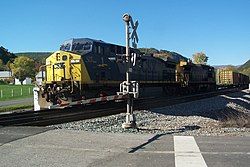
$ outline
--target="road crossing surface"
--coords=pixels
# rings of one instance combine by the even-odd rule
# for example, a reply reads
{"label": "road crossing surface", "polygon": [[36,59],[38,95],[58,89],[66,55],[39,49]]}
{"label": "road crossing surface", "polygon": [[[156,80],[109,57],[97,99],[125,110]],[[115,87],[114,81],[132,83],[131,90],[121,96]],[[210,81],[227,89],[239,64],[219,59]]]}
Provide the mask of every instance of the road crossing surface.
{"label": "road crossing surface", "polygon": [[67,130],[54,130],[50,128],[34,127],[0,127],[0,144],[1,166],[90,166],[155,166],[175,166],[177,167],[182,166],[216,167],[223,166],[232,167],[236,166],[247,167],[250,163],[250,136],[240,137],[232,137],[228,136],[216,137],[211,136],[207,137],[196,136],[174,136],[170,134],[145,134],[101,133]]}

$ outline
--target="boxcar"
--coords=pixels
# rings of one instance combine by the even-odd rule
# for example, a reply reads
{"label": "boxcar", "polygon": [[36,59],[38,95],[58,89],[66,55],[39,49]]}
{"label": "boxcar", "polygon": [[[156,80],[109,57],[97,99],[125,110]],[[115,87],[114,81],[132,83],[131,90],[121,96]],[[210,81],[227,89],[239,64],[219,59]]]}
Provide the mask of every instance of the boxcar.
{"label": "boxcar", "polygon": [[243,74],[230,70],[218,69],[217,72],[217,85],[222,86],[235,86],[237,87],[244,86],[248,85],[249,81],[249,77]]}

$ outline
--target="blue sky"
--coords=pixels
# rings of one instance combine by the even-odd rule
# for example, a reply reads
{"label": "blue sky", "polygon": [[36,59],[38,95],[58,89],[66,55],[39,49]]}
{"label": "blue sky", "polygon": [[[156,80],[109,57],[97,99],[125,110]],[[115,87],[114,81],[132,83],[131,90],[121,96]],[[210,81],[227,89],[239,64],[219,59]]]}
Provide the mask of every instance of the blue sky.
{"label": "blue sky", "polygon": [[139,19],[138,33],[139,37],[139,47],[153,47],[159,49],[164,49],[177,52],[187,57],[191,57],[193,53],[202,51],[206,53],[209,58],[208,64],[212,65],[227,64],[239,65],[247,61],[250,57],[250,0],[244,0],[153,0],[74,0],[0,0],[0,7],[1,18],[0,27],[0,44],[7,48],[12,52],[37,51],[56,51],[64,40],[71,38],[86,37],[103,40],[107,42],[118,44],[125,45],[125,30],[122,15],[127,12],[133,16],[134,20]]}

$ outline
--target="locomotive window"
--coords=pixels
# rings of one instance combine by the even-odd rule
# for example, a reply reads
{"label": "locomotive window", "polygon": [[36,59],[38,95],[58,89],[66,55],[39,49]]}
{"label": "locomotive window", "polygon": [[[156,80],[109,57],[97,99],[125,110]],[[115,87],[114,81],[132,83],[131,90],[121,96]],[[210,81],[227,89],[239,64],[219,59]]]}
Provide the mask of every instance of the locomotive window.
{"label": "locomotive window", "polygon": [[72,50],[81,50],[83,46],[81,45],[83,44],[78,43],[74,43],[72,46]]}
{"label": "locomotive window", "polygon": [[67,51],[69,51],[71,46],[72,45],[68,43],[65,45],[61,45],[60,50]]}
{"label": "locomotive window", "polygon": [[86,50],[90,50],[91,49],[91,45],[84,45],[83,49]]}
{"label": "locomotive window", "polygon": [[67,56],[65,55],[63,55],[62,58],[63,61],[66,61],[67,60]]}
{"label": "locomotive window", "polygon": [[81,50],[83,48],[83,44],[77,44],[76,49],[77,50]]}
{"label": "locomotive window", "polygon": [[79,44],[81,43],[75,43],[75,45],[74,43],[72,47],[73,49],[71,50],[90,50],[91,48],[91,44],[87,43]]}
{"label": "locomotive window", "polygon": [[56,63],[55,65],[54,63],[54,68],[57,69],[61,69],[65,68],[65,67],[64,63]]}
{"label": "locomotive window", "polygon": [[67,51],[70,50],[71,44],[67,44],[65,47],[65,51],[66,49]]}

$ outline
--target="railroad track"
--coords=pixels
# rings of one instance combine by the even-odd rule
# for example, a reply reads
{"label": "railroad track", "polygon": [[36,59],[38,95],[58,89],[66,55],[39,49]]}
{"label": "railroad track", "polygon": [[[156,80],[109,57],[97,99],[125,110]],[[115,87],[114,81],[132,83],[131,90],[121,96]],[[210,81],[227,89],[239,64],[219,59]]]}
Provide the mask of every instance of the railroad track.
{"label": "railroad track", "polygon": [[[44,126],[63,123],[93,118],[105,116],[112,115],[124,112],[126,112],[126,103],[121,101],[122,102],[110,102],[92,105],[73,107],[63,109],[59,109],[36,111],[28,111],[19,113],[15,113],[5,114],[0,115],[0,125],[5,126],[21,126],[19,125],[26,126]],[[151,108],[155,108],[167,106],[191,101],[215,96],[235,92],[240,90],[235,88],[235,89],[220,90],[220,91],[198,94],[185,96],[173,97],[175,98],[167,97],[151,97],[134,100],[134,110],[147,110]]]}

